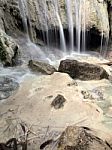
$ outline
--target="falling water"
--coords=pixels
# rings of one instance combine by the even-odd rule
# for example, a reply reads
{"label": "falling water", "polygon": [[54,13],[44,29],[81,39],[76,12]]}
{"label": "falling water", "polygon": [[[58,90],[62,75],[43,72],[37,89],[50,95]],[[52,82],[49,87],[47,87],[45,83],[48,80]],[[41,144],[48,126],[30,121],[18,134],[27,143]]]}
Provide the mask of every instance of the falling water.
{"label": "falling water", "polygon": [[48,48],[50,43],[49,42],[49,34],[48,27],[49,29],[48,25],[47,21],[48,23],[47,19],[48,15],[47,17],[48,13],[48,10],[46,2],[47,4],[47,0],[45,0],[44,9],[45,14],[44,12],[45,19],[44,22],[45,20],[45,24],[46,34],[47,44]]}
{"label": "falling water", "polygon": [[65,52],[66,52],[66,45],[64,33],[62,24],[61,19],[59,15],[58,8],[58,0],[56,2],[56,4],[54,1],[54,8],[55,6],[54,11],[55,9],[57,19],[59,23],[59,26],[60,38],[61,49]]}
{"label": "falling water", "polygon": [[[31,42],[31,39],[33,42],[33,36],[32,35],[33,31],[32,33],[32,28],[29,16],[28,8],[27,4],[27,0],[19,0],[19,5],[21,14],[24,27],[24,29],[26,33],[26,37],[28,42]],[[29,29],[28,26],[28,21],[29,23]]]}
{"label": "falling water", "polygon": [[25,0],[19,0],[19,5],[22,18],[24,29],[26,33],[28,38],[29,38],[28,31],[27,18],[27,6],[26,8],[27,5]]}
{"label": "falling water", "polygon": [[61,46],[63,51],[66,52],[66,47],[64,33],[63,28],[60,17],[59,16],[58,12],[56,12],[56,15],[59,23],[60,37],[61,42],[60,40]]}
{"label": "falling water", "polygon": [[81,0],[75,0],[75,8],[76,22],[76,44],[77,52],[80,53],[81,47]]}
{"label": "falling water", "polygon": [[84,9],[83,14],[83,22],[82,25],[83,23],[83,27],[82,40],[82,49],[84,53],[86,50],[86,11],[85,0],[83,0],[83,9],[84,7],[83,11]]}
{"label": "falling water", "polygon": [[73,21],[72,10],[72,6],[71,2],[73,1],[70,0],[66,0],[67,16],[68,20],[69,32],[70,44],[70,48],[73,52],[74,46],[74,34],[73,31],[74,33]]}
{"label": "falling water", "polygon": [[103,37],[104,39],[103,35],[103,31],[102,30],[101,37],[101,42],[100,51],[100,55],[102,53],[103,45]]}
{"label": "falling water", "polygon": [[[93,1],[93,3],[96,10],[97,15],[100,21],[101,20],[102,20],[101,25],[102,30],[101,33],[101,42],[100,49],[100,53],[102,53],[103,49],[104,46],[105,50],[105,54],[106,52],[106,51],[108,47],[109,37],[109,33],[107,36],[105,40],[104,35],[103,31],[104,33],[103,29],[103,25],[106,25],[105,24],[105,20],[100,11],[99,12],[99,8],[94,1],[94,0]],[[102,23],[103,21],[103,24]]]}

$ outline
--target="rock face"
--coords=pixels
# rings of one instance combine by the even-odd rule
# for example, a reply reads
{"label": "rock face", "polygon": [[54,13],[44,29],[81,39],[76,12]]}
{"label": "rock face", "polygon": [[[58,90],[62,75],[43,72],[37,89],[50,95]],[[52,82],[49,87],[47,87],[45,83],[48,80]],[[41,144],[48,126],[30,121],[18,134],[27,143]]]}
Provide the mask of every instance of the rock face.
{"label": "rock face", "polygon": [[109,76],[107,72],[101,67],[91,64],[83,62],[84,63],[80,62],[79,62],[75,60],[71,60],[67,59],[68,60],[62,60],[60,63],[58,71],[61,72],[69,74],[73,79],[77,78],[75,79],[86,80],[99,80],[104,78],[108,79]]}
{"label": "rock face", "polygon": [[0,30],[0,60],[3,64],[5,66],[11,66],[16,65],[19,54],[19,51],[18,46],[14,40],[3,32],[4,31]]}
{"label": "rock face", "polygon": [[[49,30],[50,28],[52,29],[58,26],[59,26],[59,22],[57,17],[56,14],[55,8],[54,1],[48,0],[46,2],[38,0],[37,1],[33,0],[28,0],[29,2],[28,6],[30,11],[29,13],[32,21],[33,28],[35,27],[38,29],[42,30],[42,29],[46,30],[46,21],[48,22],[48,26]],[[94,26],[100,31],[104,30],[104,34],[107,34],[108,36],[109,30],[109,26],[108,17],[107,6],[106,2],[102,1],[94,0],[94,2],[90,1],[91,0],[87,0],[85,1],[86,19],[86,28],[88,28],[88,29]],[[64,0],[59,0],[58,3],[59,8],[59,12],[62,24],[64,28],[68,27],[67,9],[67,6]],[[75,21],[76,23],[75,14],[76,16],[75,7],[75,1],[72,1],[71,7],[73,18],[74,26],[76,26]],[[84,5],[85,4],[81,3],[81,7],[84,11]],[[37,11],[37,14],[33,13],[36,11]],[[81,22],[83,23],[83,17]],[[82,16],[83,16],[83,12],[82,11]],[[103,17],[100,15],[103,14]],[[46,11],[45,13],[45,9],[46,7]]]}
{"label": "rock face", "polygon": [[90,133],[89,134],[90,130],[90,129],[85,127],[80,127],[72,126],[68,127],[67,128],[62,134],[59,140],[58,149],[56,150],[111,150],[111,149],[104,141]]}
{"label": "rock face", "polygon": [[46,63],[41,62],[37,61],[30,60],[29,63],[29,67],[30,67],[32,71],[36,72],[40,72],[44,74],[50,75],[54,73],[55,71],[56,73],[56,69],[52,66]]}
{"label": "rock face", "polygon": [[21,17],[19,5],[19,0],[0,0],[0,25],[1,29],[3,29],[6,33],[10,33],[9,34],[14,32],[17,31],[23,30],[22,15]]}
{"label": "rock face", "polygon": [[[27,24],[27,26],[31,39],[36,43],[40,37],[40,31],[42,30],[46,32],[49,30],[53,30],[57,29],[59,31],[60,26],[59,25],[59,20],[56,13],[56,3],[55,1],[47,0],[48,1],[42,0],[43,1],[37,0],[30,0],[24,1],[26,0],[1,0],[0,3],[0,27],[8,33],[11,33],[20,31],[24,31]],[[85,1],[86,19],[86,27],[87,31],[94,27],[101,33],[103,32],[105,37],[108,37],[109,33],[109,23],[107,7],[107,2],[103,0],[98,0],[90,1],[92,0],[87,0]],[[65,4],[65,0],[58,0],[59,14],[62,25],[64,29],[68,29],[68,23],[69,21],[67,15],[67,5]],[[76,13],[75,8],[76,6],[75,1],[72,1],[71,7],[73,18],[73,25],[75,29],[76,27]],[[84,24],[83,15],[83,11],[81,15],[82,21],[81,19],[82,25],[82,31],[83,29],[83,22]],[[84,3],[81,3],[81,9],[84,10]]]}
{"label": "rock face", "polygon": [[53,101],[51,104],[51,106],[55,108],[55,109],[59,109],[63,107],[66,100],[62,95],[57,95],[57,96]]}
{"label": "rock face", "polygon": [[0,77],[0,100],[8,98],[12,93],[13,91],[17,90],[17,89],[19,86],[19,84],[8,77]]}

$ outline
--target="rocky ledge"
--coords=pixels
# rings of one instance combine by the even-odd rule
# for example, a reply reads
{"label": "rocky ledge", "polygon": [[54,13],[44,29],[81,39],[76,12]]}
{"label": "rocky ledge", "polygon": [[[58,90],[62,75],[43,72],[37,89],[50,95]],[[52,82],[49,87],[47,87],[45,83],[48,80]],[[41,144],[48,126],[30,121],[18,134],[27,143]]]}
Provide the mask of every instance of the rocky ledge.
{"label": "rocky ledge", "polygon": [[5,66],[12,66],[17,65],[18,61],[18,57],[20,53],[19,48],[19,47],[13,39],[0,29],[0,60],[3,64]]}

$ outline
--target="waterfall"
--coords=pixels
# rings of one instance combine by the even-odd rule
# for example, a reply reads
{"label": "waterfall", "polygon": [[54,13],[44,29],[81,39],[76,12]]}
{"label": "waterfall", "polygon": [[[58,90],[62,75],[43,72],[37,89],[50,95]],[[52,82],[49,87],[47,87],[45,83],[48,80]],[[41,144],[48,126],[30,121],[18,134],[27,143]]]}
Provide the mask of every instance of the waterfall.
{"label": "waterfall", "polygon": [[61,20],[57,11],[56,10],[56,15],[59,23],[60,37],[60,41],[62,50],[65,52],[66,52],[66,47],[64,34],[63,27],[61,21]]}
{"label": "waterfall", "polygon": [[[99,20],[102,20],[103,24],[101,22],[101,29],[102,27],[101,36],[101,42],[100,49],[100,53],[102,53],[103,49],[104,47],[106,51],[108,47],[109,37],[109,33],[106,38],[105,40],[104,36],[103,25],[105,25],[105,21],[106,21],[99,10],[99,8],[94,1],[95,0],[93,0],[93,4],[96,10],[96,13]],[[105,53],[106,53],[106,52],[105,51]]]}
{"label": "waterfall", "polygon": [[82,25],[83,23],[83,27],[82,40],[82,49],[84,53],[86,50],[86,11],[85,0],[83,0],[83,9],[84,7],[83,16],[83,21]]}
{"label": "waterfall", "polygon": [[[53,0],[49,3],[49,1],[47,0],[43,1],[45,2],[41,2],[38,0],[37,1],[35,5],[37,10],[39,10],[35,13],[37,13],[37,17],[40,16],[38,19],[42,33],[44,43],[46,43],[48,48],[49,47],[50,47],[52,39],[54,38],[55,40],[55,44],[58,40],[58,33],[57,29],[59,30],[60,40],[60,45],[63,52],[66,52],[66,44],[64,30],[63,25],[60,14],[60,4],[58,0]],[[69,0],[65,0],[66,9],[65,11],[67,18],[68,23],[69,41],[69,47],[71,51],[74,51],[74,39],[76,39],[76,48],[78,53],[80,53],[81,49],[81,44],[82,46],[82,51],[85,51],[86,49],[86,39],[85,35],[86,31],[86,19],[85,0],[73,0],[75,1]],[[19,2],[20,6],[21,14],[23,18],[23,22],[24,26],[28,39],[30,39],[29,36],[29,34],[27,22],[27,17],[29,16],[29,12],[27,6],[27,0],[20,0]],[[52,31],[48,21],[50,17],[50,13],[53,13],[54,17],[57,18],[58,24],[59,24],[58,27],[56,22],[56,28]],[[76,35],[74,35],[74,26],[76,23]],[[73,18],[73,10],[75,14],[75,18]],[[52,5],[49,10],[49,4],[51,5]],[[84,7],[83,12],[83,16],[82,13],[82,7],[83,9]],[[74,6],[74,1],[75,3],[75,9]],[[53,37],[52,36],[54,33],[54,37]],[[73,9],[74,7],[74,11]],[[75,19],[75,23],[74,21]],[[83,29],[83,33],[82,31]],[[81,42],[82,40],[82,44]],[[83,7],[82,6],[83,4]],[[50,12],[51,11],[53,12]],[[30,22],[30,19],[29,20]],[[55,25],[54,26],[55,28]],[[32,31],[31,32],[32,34]]]}
{"label": "waterfall", "polygon": [[[22,18],[24,30],[26,34],[27,41],[30,42],[32,41],[30,40],[31,38],[33,42],[32,32],[32,28],[30,20],[30,18],[28,18],[29,15],[27,3],[27,0],[19,0],[19,5],[20,11]],[[29,29],[28,26],[28,22],[26,21],[29,21]]]}
{"label": "waterfall", "polygon": [[27,11],[27,6],[26,8],[27,5],[25,0],[19,0],[19,5],[20,11],[22,18],[24,31],[25,31],[28,38],[29,38],[28,31],[27,18],[27,14],[28,16]]}
{"label": "waterfall", "polygon": [[72,9],[72,3],[71,2],[73,1],[69,0],[64,1],[66,2],[67,13],[68,23],[69,32],[70,44],[70,48],[73,52],[74,48],[74,31],[73,22]]}
{"label": "waterfall", "polygon": [[[48,10],[46,2],[47,4],[47,0],[45,0],[45,2],[43,4],[44,8],[43,13],[44,11],[44,18],[43,16],[44,20],[44,22],[46,34],[45,38],[46,37],[47,46],[49,47],[50,46],[49,33],[48,20],[47,22],[48,18],[47,20],[48,15],[47,17],[48,13]],[[43,32],[43,34],[44,34],[44,33]]]}
{"label": "waterfall", "polygon": [[81,49],[81,0],[75,0],[75,8],[76,22],[76,44],[77,52],[80,53]]}

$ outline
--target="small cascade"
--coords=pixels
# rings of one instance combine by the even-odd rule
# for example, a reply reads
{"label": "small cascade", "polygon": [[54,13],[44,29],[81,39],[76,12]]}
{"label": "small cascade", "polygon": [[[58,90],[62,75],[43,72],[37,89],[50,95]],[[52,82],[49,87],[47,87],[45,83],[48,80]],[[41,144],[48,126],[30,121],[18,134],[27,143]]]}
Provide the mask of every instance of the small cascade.
{"label": "small cascade", "polygon": [[86,50],[86,8],[85,4],[86,6],[85,1],[87,0],[83,0],[83,6],[84,10],[83,8],[83,14],[82,19],[83,17],[82,21],[83,20],[82,24],[83,26],[82,39],[82,51],[85,52]]}
{"label": "small cascade", "polygon": [[[36,12],[37,14],[38,25],[40,25],[40,28],[35,28],[36,36],[46,44],[47,49],[51,48],[53,46],[57,46],[59,49],[59,44],[63,52],[66,52],[68,46],[70,53],[74,51],[76,48],[76,52],[80,53],[81,52],[85,52],[86,50],[86,43],[92,42],[90,41],[86,41],[86,36],[88,39],[89,35],[86,35],[86,16],[87,12],[86,7],[86,0],[73,0],[75,1],[69,0],[64,0],[65,4],[61,3],[61,1],[59,0],[47,0],[41,1],[37,0],[35,5],[37,10]],[[23,22],[26,33],[29,38],[29,34],[30,35],[28,30],[30,30],[28,24],[28,17],[29,12],[27,8],[27,0],[20,0],[19,2],[20,4],[21,14],[23,17]],[[105,20],[102,16],[99,10],[99,5],[97,6],[94,0],[92,0],[93,2],[93,6],[96,10],[96,14],[101,22],[102,29],[103,31],[103,23]],[[104,36],[104,31],[101,32],[101,42],[100,53],[108,44],[108,40],[109,38],[107,36],[107,40]],[[56,19],[52,19],[53,16]],[[51,22],[49,21],[51,18]]]}
{"label": "small cascade", "polygon": [[[109,32],[106,38],[104,36],[103,25],[105,25],[105,20],[101,13],[100,14],[99,8],[94,1],[95,0],[93,0],[93,4],[96,10],[97,17],[100,19],[98,20],[102,20],[103,24],[101,22],[101,29],[102,27],[101,36],[101,40],[100,51],[101,55],[103,53],[101,52],[106,53],[108,47],[109,37]],[[103,52],[103,48],[104,50],[106,52]]]}
{"label": "small cascade", "polygon": [[80,53],[81,49],[81,0],[75,0],[75,7],[76,21],[76,44],[77,52]]}
{"label": "small cascade", "polygon": [[103,47],[103,42],[104,36],[103,35],[103,31],[102,29],[101,38],[101,44],[100,49],[100,53],[102,53]]}
{"label": "small cascade", "polygon": [[70,44],[70,48],[73,52],[74,48],[74,29],[73,22],[72,9],[72,2],[73,1],[69,0],[64,1],[66,2],[67,13],[68,23],[69,32]]}
{"label": "small cascade", "polygon": [[19,5],[22,18],[24,30],[28,38],[29,34],[28,36],[28,31],[27,18],[28,15],[27,8],[26,0],[19,0]]}
{"label": "small cascade", "polygon": [[60,17],[59,16],[58,12],[56,12],[56,14],[59,24],[60,36],[60,40],[61,46],[64,52],[66,52],[66,48],[65,39],[64,35],[63,28]]}
{"label": "small cascade", "polygon": [[58,6],[58,2],[57,0],[55,4],[55,1],[54,4],[55,10],[54,8],[56,15],[57,19],[59,23],[59,28],[60,38],[60,42],[61,48],[65,53],[66,51],[66,44],[64,34],[63,28],[60,16],[59,15]]}
{"label": "small cascade", "polygon": [[45,0],[45,6],[44,4],[45,14],[45,20],[46,32],[47,45],[49,48],[49,35],[48,28],[47,17],[48,11],[46,3],[47,3],[47,0]]}

